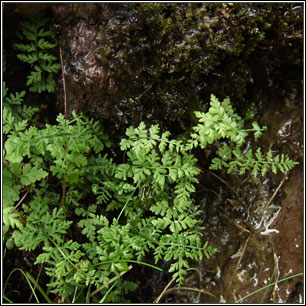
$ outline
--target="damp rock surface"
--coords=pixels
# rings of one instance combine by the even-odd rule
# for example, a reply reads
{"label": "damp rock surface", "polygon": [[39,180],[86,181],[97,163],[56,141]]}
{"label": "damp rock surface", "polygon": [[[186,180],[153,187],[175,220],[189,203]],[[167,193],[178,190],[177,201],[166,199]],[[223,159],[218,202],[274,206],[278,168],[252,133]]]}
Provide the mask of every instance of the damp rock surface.
{"label": "damp rock surface", "polygon": [[[302,78],[302,34],[303,26],[301,5],[292,3],[83,3],[10,4],[6,2],[4,13],[5,26],[11,30],[5,33],[4,59],[8,59],[5,64],[12,66],[16,51],[10,49],[9,44],[13,38],[9,33],[15,32],[17,24],[12,20],[32,17],[45,11],[53,18],[53,28],[56,33],[58,47],[62,52],[66,85],[66,101],[69,115],[74,111],[83,112],[100,120],[119,135],[131,124],[136,125],[142,120],[149,124],[158,123],[166,129],[173,129],[177,135],[184,132],[194,124],[193,110],[206,110],[211,92],[222,99],[228,96],[238,109],[244,112],[252,102],[261,107],[267,105],[272,96],[285,88],[285,82]],[[64,97],[62,77],[59,73],[57,82],[56,105],[58,111],[64,111]]]}
{"label": "damp rock surface", "polygon": [[[193,111],[200,108],[205,108],[211,93],[217,94],[221,98],[228,96],[240,108],[252,102],[265,104],[269,98],[262,91],[277,90],[282,84],[286,72],[286,78],[301,76],[302,72],[300,57],[302,50],[301,36],[302,24],[300,9],[292,4],[245,4],[179,3],[175,4],[159,3],[143,3],[97,4],[58,4],[51,6],[59,31],[59,45],[62,49],[65,66],[69,112],[74,110],[94,116],[107,124],[113,124],[117,130],[123,130],[130,124],[138,124],[141,120],[151,123],[159,122],[163,127],[176,129],[178,133],[186,130],[193,122]],[[62,83],[58,83],[59,97],[57,103],[60,110],[63,106]]]}

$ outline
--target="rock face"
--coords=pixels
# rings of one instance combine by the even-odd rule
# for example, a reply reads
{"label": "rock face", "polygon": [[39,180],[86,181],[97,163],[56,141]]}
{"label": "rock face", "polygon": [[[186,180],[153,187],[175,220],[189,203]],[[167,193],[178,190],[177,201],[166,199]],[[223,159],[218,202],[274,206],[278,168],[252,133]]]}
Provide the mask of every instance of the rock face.
{"label": "rock face", "polygon": [[[103,118],[103,114],[106,113],[109,107],[110,101],[103,101],[103,93],[107,87],[107,72],[105,68],[97,63],[94,53],[97,47],[96,39],[97,29],[84,21],[85,20],[80,19],[73,26],[68,28],[65,32],[65,38],[61,47],[63,51],[63,60],[65,72],[65,78],[67,98],[68,113],[71,113],[73,110],[93,112],[97,117]],[[60,82],[59,87],[63,86]]]}
{"label": "rock face", "polygon": [[141,120],[153,121],[184,122],[188,124],[192,111],[206,103],[211,91],[222,97],[230,96],[234,102],[248,102],[250,92],[255,95],[260,91],[279,85],[284,76],[284,65],[290,74],[302,73],[300,60],[302,49],[301,31],[302,27],[301,8],[292,4],[191,4],[163,4],[159,3],[127,4],[63,4],[53,8],[56,18],[61,25],[63,51],[66,69],[68,98],[72,108],[90,113],[101,119],[111,119],[118,127],[122,124],[136,124]]}
{"label": "rock face", "polygon": [[[18,5],[8,6],[11,15],[23,13],[30,16],[47,7],[54,16],[58,42],[62,51],[65,73],[68,108],[70,114],[72,110],[81,111],[111,124],[117,129],[124,130],[128,124],[137,124],[142,120],[149,123],[160,122],[167,128],[176,128],[177,132],[182,132],[191,125],[193,118],[193,110],[205,108],[211,93],[215,94],[221,99],[227,96],[242,109],[251,102],[261,105],[283,87],[283,83],[292,80],[302,79],[302,5],[290,3],[175,3],[49,3],[31,8],[31,4],[23,4],[22,11]],[[57,88],[58,109],[63,111],[63,98],[61,77],[60,75]]]}

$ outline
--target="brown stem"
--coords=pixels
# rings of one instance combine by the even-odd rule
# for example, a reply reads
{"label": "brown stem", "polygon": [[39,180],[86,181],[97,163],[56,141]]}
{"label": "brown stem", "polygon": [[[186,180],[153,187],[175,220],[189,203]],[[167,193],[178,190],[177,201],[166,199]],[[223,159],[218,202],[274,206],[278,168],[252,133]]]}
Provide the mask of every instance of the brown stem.
{"label": "brown stem", "polygon": [[[67,121],[67,101],[66,94],[65,77],[65,70],[62,57],[62,51],[60,46],[59,48],[60,54],[60,58],[62,73],[62,79],[64,95],[64,112],[65,118]],[[65,197],[66,189],[66,173],[64,173],[63,182],[62,199],[62,207],[64,208]],[[65,153],[67,149],[66,143],[65,141],[64,147]]]}
{"label": "brown stem", "polygon": [[66,185],[66,173],[64,173],[63,182],[62,197],[61,204],[62,202],[62,208],[64,208],[65,201]]}
{"label": "brown stem", "polygon": [[64,109],[65,119],[67,119],[67,103],[66,94],[65,77],[65,70],[62,57],[62,52],[61,47],[59,48],[60,54],[60,58],[62,73],[63,90],[64,92]]}
{"label": "brown stem", "polygon": [[203,169],[203,170],[211,175],[215,176],[215,177],[221,181],[232,190],[233,194],[234,192],[235,194],[239,200],[239,201],[245,205],[246,205],[244,201],[240,198],[237,192],[225,181],[220,177],[214,173],[206,169]]}
{"label": "brown stem", "polygon": [[13,213],[23,201],[27,195],[28,195],[29,191],[27,191],[22,198],[18,203],[10,212],[11,213]]}
{"label": "brown stem", "polygon": [[264,208],[265,211],[269,206],[275,197],[277,193],[283,184],[286,179],[286,175],[285,175],[280,183],[274,192],[272,196],[267,203]]}
{"label": "brown stem", "polygon": [[28,301],[29,304],[33,296],[33,294],[39,281],[40,276],[44,265],[45,264],[41,264],[40,267],[38,275],[36,279],[35,286],[34,284],[34,288]]}

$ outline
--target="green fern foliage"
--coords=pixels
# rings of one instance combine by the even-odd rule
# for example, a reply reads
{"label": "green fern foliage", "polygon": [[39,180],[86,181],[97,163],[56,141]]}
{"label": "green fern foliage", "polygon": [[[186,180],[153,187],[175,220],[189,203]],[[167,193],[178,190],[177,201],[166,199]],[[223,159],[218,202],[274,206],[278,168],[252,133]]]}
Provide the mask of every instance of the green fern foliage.
{"label": "green fern foliage", "polygon": [[263,177],[271,169],[274,174],[276,174],[278,170],[284,173],[292,169],[299,162],[295,162],[289,159],[289,157],[283,154],[272,156],[272,151],[270,150],[264,155],[261,151],[260,147],[253,153],[252,149],[249,149],[244,155],[238,146],[235,150],[231,150],[227,144],[223,144],[223,146],[217,151],[218,157],[214,158],[210,167],[211,170],[218,170],[222,168],[227,168],[227,173],[230,173],[234,170],[239,170],[239,175],[245,174],[247,170],[248,172],[250,169],[255,177],[260,173]]}
{"label": "green fern foliage", "polygon": [[[154,215],[154,219],[150,219],[145,224],[151,233],[145,236],[145,240],[139,241],[143,244],[146,240],[146,248],[155,250],[155,258],[156,264],[162,258],[167,260],[171,259],[175,261],[170,270],[177,276],[178,283],[181,285],[189,265],[186,258],[196,258],[208,254],[206,248],[202,248],[200,233],[201,227],[197,218],[199,212],[197,206],[192,199],[192,195],[196,190],[195,185],[198,181],[197,176],[201,171],[195,165],[197,160],[192,154],[188,153],[182,140],[169,139],[169,131],[161,133],[158,124],[147,128],[143,122],[137,128],[131,127],[126,131],[127,138],[122,140],[120,144],[122,150],[127,150],[128,162],[117,166],[116,178],[127,181],[133,180],[138,189],[138,197]],[[173,244],[171,248],[168,247],[171,240]],[[141,258],[141,251],[137,258]],[[143,230],[143,224],[139,225]],[[217,251],[212,248],[213,252]]]}
{"label": "green fern foliage", "polygon": [[[21,107],[23,92],[8,96],[5,87],[6,103],[3,121],[6,138],[3,154],[3,207],[5,232],[11,232],[15,245],[22,250],[39,252],[35,263],[46,263],[45,272],[50,278],[49,289],[64,299],[73,299],[76,289],[83,293],[94,287],[101,295],[108,293],[107,301],[118,301],[118,286],[111,281],[128,270],[131,263],[145,264],[148,254],[152,255],[157,266],[161,260],[168,262],[168,270],[176,279],[178,285],[182,285],[192,261],[211,257],[217,250],[202,238],[204,226],[201,221],[201,210],[194,197],[201,171],[197,164],[197,159],[193,153],[193,148],[216,148],[216,157],[211,160],[210,170],[226,168],[229,173],[235,170],[241,175],[250,170],[255,175],[264,175],[271,169],[273,173],[290,171],[297,163],[283,154],[273,155],[270,150],[264,155],[259,146],[254,152],[251,148],[244,149],[245,140],[252,133],[256,142],[266,128],[255,122],[250,124],[251,128],[245,128],[245,120],[236,114],[228,98],[221,102],[212,94],[209,111],[194,113],[199,120],[190,133],[179,139],[172,137],[170,131],[162,131],[158,124],[147,126],[143,121],[136,127],[130,126],[120,144],[125,161],[117,164],[105,151],[111,144],[100,123],[81,114],[73,113],[72,120],[67,120],[62,114],[58,115],[56,124],[47,124],[42,129],[29,124],[29,118],[16,117],[9,107]],[[135,289],[135,285],[127,283],[123,290]],[[22,198],[22,194],[29,195],[26,201]],[[107,298],[100,295],[97,301]]]}
{"label": "green fern foliage", "polygon": [[234,111],[231,105],[229,97],[220,102],[213,94],[211,94],[209,110],[205,113],[196,111],[195,116],[199,119],[199,123],[193,128],[194,132],[191,134],[191,138],[188,143],[188,148],[191,149],[199,145],[203,150],[208,144],[211,144],[215,141],[221,139],[228,139],[239,146],[243,144],[249,132],[254,131],[254,137],[256,141],[267,128],[267,127],[260,127],[256,121],[252,123],[254,129],[244,129],[244,120],[238,115]]}
{"label": "green fern foliage", "polygon": [[87,164],[87,155],[91,148],[96,152],[102,151],[105,145],[109,146],[109,142],[102,129],[97,123],[84,117],[75,115],[74,119],[70,121],[65,120],[63,116],[58,117],[58,126],[46,125],[46,129],[38,129],[32,125],[29,128],[27,120],[18,121],[5,106],[3,119],[4,123],[3,129],[8,136],[4,146],[3,159],[4,157],[3,170],[4,181],[3,188],[4,194],[3,203],[4,207],[5,233],[9,226],[20,226],[20,223],[15,223],[19,212],[9,213],[14,209],[14,204],[20,197],[20,193],[21,189],[29,187],[47,177],[49,171],[51,170],[51,174],[61,179],[66,175],[67,183],[71,183],[80,182],[79,177],[84,168]]}
{"label": "green fern foliage", "polygon": [[[4,222],[3,232],[6,233],[10,227],[22,229],[23,225],[20,219],[20,215],[18,211],[14,211],[14,203],[19,200],[22,185],[27,186],[45,177],[47,173],[40,169],[33,167],[28,163],[23,166],[19,163],[11,163],[4,159],[3,168],[3,224]],[[25,94],[25,91],[18,93],[19,92],[7,94],[9,90],[4,81],[3,86],[3,132],[6,136],[10,134],[15,135],[24,131],[28,124],[28,120],[38,111],[38,109],[30,106],[22,105]],[[6,156],[6,151],[3,151],[4,157]]]}
{"label": "green fern foliage", "polygon": [[38,108],[29,106],[23,104],[23,100],[25,96],[26,92],[25,91],[13,93],[9,93],[8,94],[9,90],[6,86],[7,83],[3,82],[2,90],[3,96],[3,133],[8,134],[10,130],[14,130],[16,129],[23,130],[18,128],[17,121],[18,123],[23,120],[30,120],[33,116],[38,110]]}
{"label": "green fern foliage", "polygon": [[43,242],[46,246],[50,246],[50,239],[52,239],[59,243],[62,243],[62,234],[65,234],[72,221],[64,221],[65,218],[63,209],[55,207],[51,213],[50,209],[54,201],[59,202],[59,198],[56,194],[48,192],[43,188],[36,191],[37,195],[35,195],[33,200],[28,204],[23,206],[24,213],[28,215],[26,225],[21,230],[14,230],[13,237],[17,246],[21,249],[29,251],[34,250]]}
{"label": "green fern foliage", "polygon": [[27,78],[27,84],[30,88],[30,92],[36,92],[40,93],[45,91],[54,92],[54,80],[51,73],[56,73],[60,70],[60,65],[57,61],[57,57],[49,53],[48,52],[55,48],[56,44],[46,40],[53,37],[55,35],[50,31],[44,29],[48,22],[50,20],[42,15],[38,17],[28,21],[21,22],[22,37],[25,42],[15,44],[15,47],[24,53],[17,54],[18,59],[23,62],[30,64],[32,69],[31,73]]}

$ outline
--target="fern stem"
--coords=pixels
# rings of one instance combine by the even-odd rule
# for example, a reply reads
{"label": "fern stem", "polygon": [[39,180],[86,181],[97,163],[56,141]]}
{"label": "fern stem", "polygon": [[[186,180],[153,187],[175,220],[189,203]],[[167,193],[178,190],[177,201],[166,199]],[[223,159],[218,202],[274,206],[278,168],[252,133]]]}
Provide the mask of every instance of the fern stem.
{"label": "fern stem", "polygon": [[283,184],[286,179],[286,175],[285,175],[282,180],[278,186],[269,200],[265,206],[263,210],[264,212],[267,209],[275,197],[277,193]]}
{"label": "fern stem", "polygon": [[[38,281],[40,277],[42,271],[43,265],[43,263],[40,267],[40,269],[37,277],[35,281],[33,283],[34,278],[33,280],[30,279],[34,285],[34,290],[35,290],[37,286],[38,289]],[[33,291],[31,295],[29,298],[28,302],[29,304],[31,300],[33,295]],[[45,295],[45,292],[42,290],[44,294],[42,295]],[[40,292],[41,287],[39,290]]]}
{"label": "fern stem", "polygon": [[175,246],[188,248],[195,249],[202,251],[204,251],[205,248],[203,246],[202,248],[193,246],[180,244],[172,243],[162,243],[160,244],[166,245]]}
{"label": "fern stem", "polygon": [[132,192],[130,196],[123,207],[117,219],[118,221],[120,218],[120,217],[128,203],[131,199],[135,192],[139,186],[140,182],[139,182],[133,192]]}
{"label": "fern stem", "polygon": [[[128,270],[124,271],[123,271],[118,275],[120,276],[116,276],[111,279],[110,280],[108,284],[112,283],[113,282],[119,278],[127,272],[133,268],[133,267],[131,264],[128,268]],[[103,285],[102,285],[89,295],[92,296],[93,296],[99,292],[106,287]]]}
{"label": "fern stem", "polygon": [[122,260],[110,261],[112,260],[101,262],[103,263],[94,264],[93,267],[94,267],[105,264],[109,263],[120,262],[129,262],[139,264],[145,265],[149,267],[153,268],[161,272],[165,271],[164,270],[156,266],[149,264],[145,262],[134,260],[128,259],[130,260]]}
{"label": "fern stem", "polygon": [[248,132],[264,131],[266,130],[263,128],[259,128],[261,129],[241,129],[241,131]]}
{"label": "fern stem", "polygon": [[165,288],[163,290],[159,296],[152,302],[154,303],[158,303],[161,299],[169,287],[176,279],[176,277],[172,278]]}
{"label": "fern stem", "polygon": [[[65,202],[66,186],[66,172],[64,172],[63,178],[63,182],[62,197],[61,203],[62,205],[63,210],[64,208]],[[67,144],[66,139],[64,145],[64,151],[66,155],[67,149]],[[66,158],[64,158],[64,166],[65,164]]]}
{"label": "fern stem", "polygon": [[[61,47],[59,47],[60,57],[61,66],[62,70],[62,79],[64,95],[64,112],[65,118],[67,121],[67,103],[66,94],[65,77],[65,71],[62,56],[62,52]],[[65,199],[66,187],[66,173],[64,173],[63,182],[62,200],[62,208],[64,208]],[[66,154],[67,147],[66,146],[66,140],[65,142],[65,147],[64,149]]]}
{"label": "fern stem", "polygon": [[85,275],[86,275],[86,273],[79,269],[66,255],[60,247],[53,239],[49,237],[49,240],[57,247],[59,251],[66,260],[77,270]]}
{"label": "fern stem", "polygon": [[215,176],[217,178],[232,190],[239,200],[239,201],[245,205],[246,205],[244,201],[240,198],[237,192],[225,181],[220,177],[214,173],[206,169],[203,169],[203,170],[211,175]]}
{"label": "fern stem", "polygon": [[63,182],[62,197],[61,203],[63,210],[64,208],[65,202],[66,186],[66,174],[65,172],[63,178]]}

